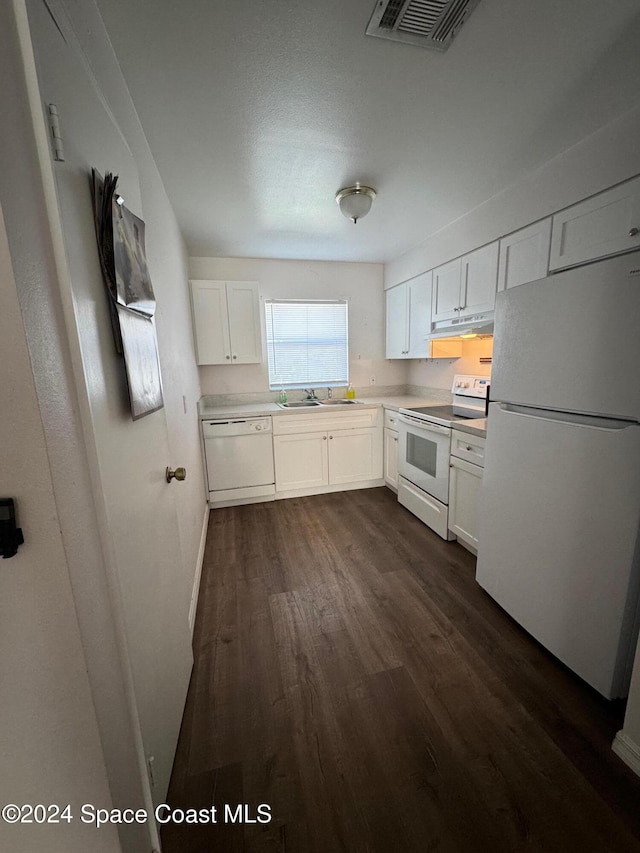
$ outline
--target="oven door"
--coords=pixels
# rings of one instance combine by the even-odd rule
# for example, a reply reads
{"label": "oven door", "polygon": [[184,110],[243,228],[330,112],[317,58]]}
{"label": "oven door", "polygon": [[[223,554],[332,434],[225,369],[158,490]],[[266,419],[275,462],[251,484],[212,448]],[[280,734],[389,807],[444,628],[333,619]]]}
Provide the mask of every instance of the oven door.
{"label": "oven door", "polygon": [[398,470],[399,474],[447,506],[449,497],[449,463],[451,439],[451,428],[425,421],[421,419],[402,414],[398,417],[399,427],[399,443]]}

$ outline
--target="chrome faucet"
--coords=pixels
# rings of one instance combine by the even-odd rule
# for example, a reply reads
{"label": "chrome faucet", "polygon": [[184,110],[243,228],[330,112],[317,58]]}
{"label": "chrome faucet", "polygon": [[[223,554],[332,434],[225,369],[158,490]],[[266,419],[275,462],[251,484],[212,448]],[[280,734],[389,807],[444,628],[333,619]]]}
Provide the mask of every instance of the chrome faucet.
{"label": "chrome faucet", "polygon": [[309,400],[316,400],[318,399],[314,389],[301,389],[307,394],[306,399]]}

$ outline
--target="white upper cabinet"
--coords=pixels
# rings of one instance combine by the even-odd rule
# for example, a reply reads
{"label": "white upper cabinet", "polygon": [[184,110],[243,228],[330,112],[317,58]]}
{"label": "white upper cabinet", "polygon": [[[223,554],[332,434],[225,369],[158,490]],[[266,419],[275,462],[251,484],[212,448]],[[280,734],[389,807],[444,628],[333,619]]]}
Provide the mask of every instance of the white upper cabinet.
{"label": "white upper cabinet", "polygon": [[464,256],[439,267],[433,271],[432,322],[436,322],[494,310],[497,283],[499,243],[495,241]]}
{"label": "white upper cabinet", "polygon": [[386,358],[428,358],[429,352],[427,337],[430,331],[431,315],[431,291],[432,276],[430,271],[411,280],[398,285],[386,291]]}
{"label": "white upper cabinet", "polygon": [[498,282],[498,291],[500,291],[542,278],[546,277],[548,272],[550,244],[551,238],[551,217],[533,224],[505,237],[500,240]]}
{"label": "white upper cabinet", "polygon": [[497,282],[499,243],[495,241],[462,257],[461,295],[460,310],[461,316],[494,310]]}
{"label": "white upper cabinet", "polygon": [[407,357],[412,358],[420,358],[427,357],[429,353],[429,347],[427,337],[430,331],[431,320],[432,272],[427,272],[407,282],[408,296],[408,317],[409,343]]}
{"label": "white upper cabinet", "polygon": [[191,286],[194,326],[198,364],[235,364],[258,363],[262,362],[262,345],[260,313],[259,286],[257,282],[234,282],[199,280],[191,280]]}
{"label": "white upper cabinet", "polygon": [[386,291],[386,359],[406,358],[408,349],[408,304],[406,283],[402,283]]}
{"label": "white upper cabinet", "polygon": [[549,270],[557,270],[577,265],[603,257],[640,248],[640,178],[636,178],[555,214],[553,220],[550,260]]}
{"label": "white upper cabinet", "polygon": [[458,316],[460,305],[461,258],[458,258],[433,270],[432,322],[454,318]]}

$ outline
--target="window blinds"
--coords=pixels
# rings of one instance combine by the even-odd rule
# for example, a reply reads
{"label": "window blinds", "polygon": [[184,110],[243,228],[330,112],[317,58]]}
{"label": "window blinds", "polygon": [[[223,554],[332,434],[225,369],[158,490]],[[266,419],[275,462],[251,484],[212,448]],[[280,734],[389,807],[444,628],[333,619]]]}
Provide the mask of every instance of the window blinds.
{"label": "window blinds", "polygon": [[271,389],[290,389],[319,386],[347,385],[349,381],[348,366],[348,310],[346,301],[267,300],[265,304],[269,383]]}

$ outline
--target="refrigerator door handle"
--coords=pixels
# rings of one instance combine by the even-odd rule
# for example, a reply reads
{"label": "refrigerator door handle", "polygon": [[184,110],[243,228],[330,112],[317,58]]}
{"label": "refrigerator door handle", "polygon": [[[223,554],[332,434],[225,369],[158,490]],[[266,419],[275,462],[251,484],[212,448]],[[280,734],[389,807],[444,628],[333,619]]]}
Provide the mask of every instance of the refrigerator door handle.
{"label": "refrigerator door handle", "polygon": [[608,431],[614,431],[640,426],[639,422],[633,421],[553,410],[549,410],[508,403],[497,403],[499,408],[506,413],[529,418],[542,419],[558,423]]}

